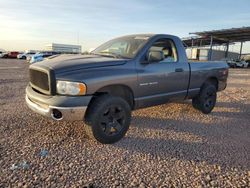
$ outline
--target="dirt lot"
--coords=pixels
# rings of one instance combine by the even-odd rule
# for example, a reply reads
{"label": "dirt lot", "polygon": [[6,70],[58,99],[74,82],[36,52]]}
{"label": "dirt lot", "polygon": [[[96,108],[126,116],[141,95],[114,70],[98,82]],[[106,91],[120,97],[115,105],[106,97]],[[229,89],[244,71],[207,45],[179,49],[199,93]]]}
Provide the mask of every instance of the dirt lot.
{"label": "dirt lot", "polygon": [[250,187],[250,181],[250,69],[231,69],[227,89],[218,95],[218,102],[213,112],[208,115],[204,115],[193,109],[189,102],[182,104],[170,104],[134,111],[132,124],[125,138],[113,145],[102,145],[86,138],[82,122],[57,122],[42,117],[32,112],[25,106],[24,91],[28,81],[28,65],[24,61],[0,59],[0,183],[0,187],[81,187],[85,185],[91,187],[172,187],[211,187]]}

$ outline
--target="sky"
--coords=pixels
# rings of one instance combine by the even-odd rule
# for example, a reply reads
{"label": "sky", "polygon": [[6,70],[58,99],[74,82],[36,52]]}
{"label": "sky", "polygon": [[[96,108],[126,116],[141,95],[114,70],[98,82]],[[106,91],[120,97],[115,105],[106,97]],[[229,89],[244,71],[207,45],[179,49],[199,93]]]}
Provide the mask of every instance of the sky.
{"label": "sky", "polygon": [[[180,37],[188,37],[190,32],[218,29],[223,29],[235,27],[250,26],[250,0],[152,0],[87,0],[0,0],[0,49],[11,50],[18,50],[35,49],[40,50],[44,49],[46,44],[53,43],[74,44],[78,44],[82,45],[83,51],[90,48],[94,48],[106,41],[115,37],[128,34],[141,33],[163,33],[176,35]],[[250,43],[245,43],[242,51],[250,53]],[[237,51],[240,45],[235,45],[231,50]]]}

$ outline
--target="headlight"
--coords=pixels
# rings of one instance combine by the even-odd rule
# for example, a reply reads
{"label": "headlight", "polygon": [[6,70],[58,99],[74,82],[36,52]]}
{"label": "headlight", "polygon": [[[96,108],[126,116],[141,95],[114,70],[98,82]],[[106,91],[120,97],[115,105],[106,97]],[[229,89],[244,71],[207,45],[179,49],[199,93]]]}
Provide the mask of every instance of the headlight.
{"label": "headlight", "polygon": [[76,82],[62,81],[57,81],[57,92],[58,94],[67,95],[84,95],[86,92],[86,85],[83,83]]}

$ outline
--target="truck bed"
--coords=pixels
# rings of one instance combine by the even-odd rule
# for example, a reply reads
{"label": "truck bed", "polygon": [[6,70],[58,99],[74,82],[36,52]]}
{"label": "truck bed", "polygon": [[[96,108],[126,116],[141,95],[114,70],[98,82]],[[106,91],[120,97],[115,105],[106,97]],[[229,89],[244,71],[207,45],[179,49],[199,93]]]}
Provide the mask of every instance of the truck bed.
{"label": "truck bed", "polygon": [[228,71],[227,73],[228,65],[223,61],[189,61],[190,71],[190,82],[189,89],[201,88],[202,84],[206,81],[207,78],[214,78],[218,83],[218,91],[223,90],[226,86],[226,82]]}

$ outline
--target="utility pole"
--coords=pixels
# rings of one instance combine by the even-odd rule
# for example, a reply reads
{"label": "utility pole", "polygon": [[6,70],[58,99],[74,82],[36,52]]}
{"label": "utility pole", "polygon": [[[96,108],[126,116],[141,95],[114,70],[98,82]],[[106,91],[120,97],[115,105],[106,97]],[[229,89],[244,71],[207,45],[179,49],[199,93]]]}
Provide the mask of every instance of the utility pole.
{"label": "utility pole", "polygon": [[77,43],[79,46],[79,29],[77,32]]}

